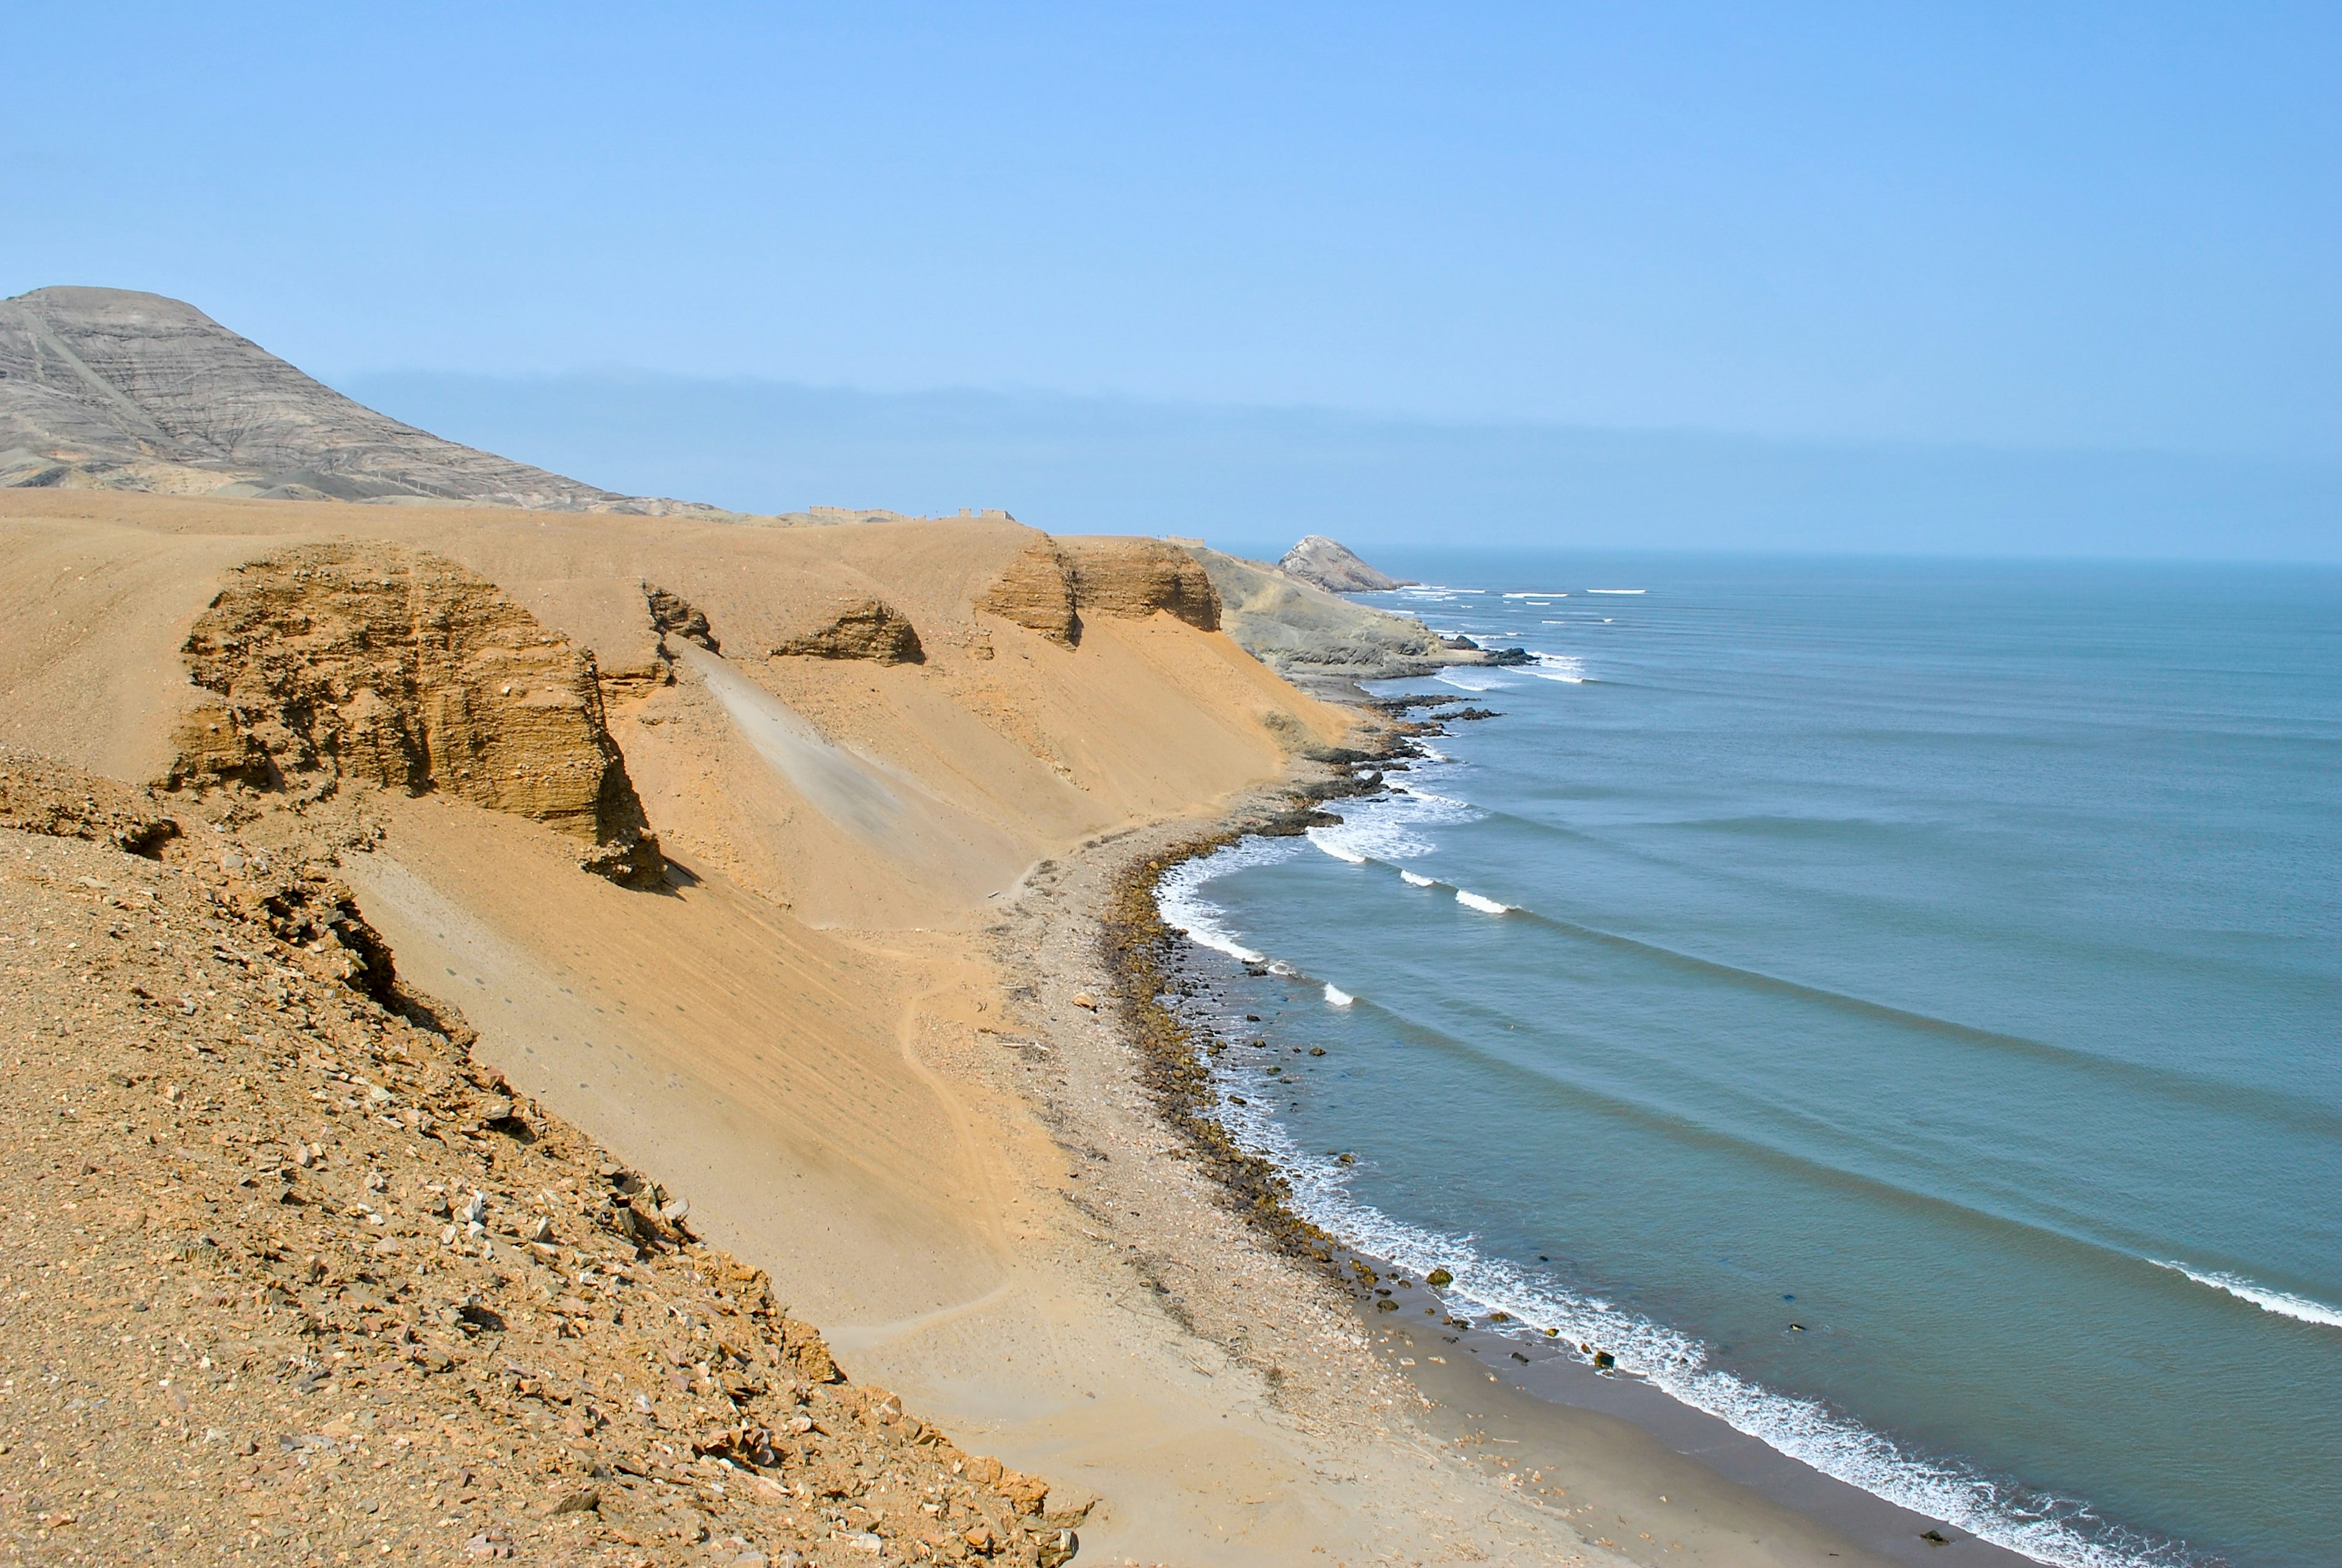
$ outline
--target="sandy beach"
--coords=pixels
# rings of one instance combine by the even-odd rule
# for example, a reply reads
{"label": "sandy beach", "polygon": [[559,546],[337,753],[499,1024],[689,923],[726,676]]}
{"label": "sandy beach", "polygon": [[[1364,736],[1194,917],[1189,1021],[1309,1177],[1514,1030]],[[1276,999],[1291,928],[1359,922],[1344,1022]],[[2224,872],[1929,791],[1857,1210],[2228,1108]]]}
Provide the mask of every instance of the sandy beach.
{"label": "sandy beach", "polygon": [[[779,1302],[819,1328],[856,1383],[882,1383],[957,1440],[1048,1481],[1051,1518],[1079,1513],[1085,1561],[1186,1563],[1685,1562],[1747,1564],[1884,1562],[1898,1533],[1747,1466],[1729,1480],[1619,1415],[1526,1398],[1456,1355],[1394,1338],[1316,1263],[1284,1255],[1159,1113],[1100,934],[1138,868],[1232,824],[1271,816],[1327,770],[1304,754],[1348,739],[1363,716],[1287,685],[1216,629],[1174,553],[1149,542],[1049,541],[1004,520],[797,529],[440,508],[395,509],[24,491],[7,497],[0,577],[48,613],[0,639],[0,740],[129,784],[166,774],[206,712],[180,653],[245,562],[320,560],[264,579],[315,644],[345,601],[301,600],[328,580],[373,590],[427,556],[437,582],[494,584],[510,640],[592,649],[596,704],[667,867],[655,891],[579,872],[579,839],[477,789],[381,790],[347,779],[290,814],[268,793],[225,784],[199,798],[223,832],[332,832],[341,875],[411,988],[477,1032],[475,1059],[690,1203],[693,1230],[768,1275]],[[921,657],[791,656],[784,649],[892,616],[915,627]],[[544,734],[545,696],[493,674],[471,687],[472,724]],[[277,671],[268,623],[220,646]],[[682,652],[658,619],[679,603],[708,631]]]}

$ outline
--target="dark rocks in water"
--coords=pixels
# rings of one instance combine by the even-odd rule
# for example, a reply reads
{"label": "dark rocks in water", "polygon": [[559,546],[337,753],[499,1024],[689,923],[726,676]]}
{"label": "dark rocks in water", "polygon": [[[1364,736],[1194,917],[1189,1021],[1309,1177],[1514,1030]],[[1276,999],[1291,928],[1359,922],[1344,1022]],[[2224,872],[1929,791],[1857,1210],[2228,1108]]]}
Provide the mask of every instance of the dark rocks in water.
{"label": "dark rocks in water", "polygon": [[1253,831],[1261,836],[1276,837],[1300,836],[1310,827],[1339,825],[1344,819],[1331,813],[1312,809],[1296,809],[1278,813],[1267,818]]}
{"label": "dark rocks in water", "polygon": [[1454,1278],[1451,1273],[1444,1268],[1435,1268],[1426,1274],[1425,1283],[1435,1288],[1444,1288],[1453,1283]]}
{"label": "dark rocks in water", "polygon": [[1361,775],[1351,774],[1313,783],[1297,787],[1296,794],[1302,799],[1319,801],[1370,795],[1381,792],[1385,787],[1382,776],[1378,772]]}
{"label": "dark rocks in water", "polygon": [[1459,634],[1441,637],[1440,641],[1443,646],[1453,650],[1463,651],[1479,651],[1481,645],[1470,637]]}
{"label": "dark rocks in water", "polygon": [[1488,650],[1487,664],[1497,666],[1524,666],[1536,663],[1536,656],[1521,647],[1514,648]]}
{"label": "dark rocks in water", "polygon": [[1616,1366],[1616,1356],[1607,1351],[1597,1351],[1593,1353],[1593,1364],[1598,1369],[1610,1369]]}
{"label": "dark rocks in water", "polygon": [[1502,716],[1499,711],[1476,707],[1466,707],[1461,709],[1437,714],[1432,716],[1439,722],[1470,722]]}

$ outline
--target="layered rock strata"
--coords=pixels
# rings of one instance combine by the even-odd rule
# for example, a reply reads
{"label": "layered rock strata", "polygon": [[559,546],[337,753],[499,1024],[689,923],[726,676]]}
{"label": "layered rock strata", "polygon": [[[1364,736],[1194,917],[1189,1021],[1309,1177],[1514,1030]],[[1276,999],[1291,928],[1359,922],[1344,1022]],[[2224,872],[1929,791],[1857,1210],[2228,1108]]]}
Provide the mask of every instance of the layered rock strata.
{"label": "layered rock strata", "polygon": [[1040,536],[1012,559],[975,603],[976,609],[1003,617],[1072,647],[1080,642],[1083,614],[1141,619],[1160,611],[1206,632],[1220,629],[1221,602],[1211,580],[1194,554],[1179,545],[1147,538],[1103,537],[1056,539]]}
{"label": "layered rock strata", "polygon": [[863,597],[837,604],[824,623],[786,639],[769,650],[770,657],[796,656],[865,660],[883,664],[923,664],[926,654],[913,624],[892,605],[874,597]]}
{"label": "layered rock strata", "polygon": [[562,510],[728,515],[715,508],[680,502],[628,497],[430,434],[358,404],[183,302],[150,294],[104,288],[51,287],[0,302],[0,484],[124,489],[305,499],[463,503]]}
{"label": "layered rock strata", "polygon": [[1068,538],[1059,542],[1073,572],[1076,608],[1085,614],[1141,618],[1160,611],[1201,630],[1213,632],[1220,627],[1221,604],[1210,578],[1188,549],[1156,539],[1135,537]]}
{"label": "layered rock strata", "polygon": [[606,725],[593,656],[540,624],[488,582],[442,558],[386,544],[342,544],[301,548],[240,568],[195,623],[183,650],[194,682],[216,696],[183,719],[172,784],[197,788],[226,783],[315,795],[330,794],[345,778],[416,794],[436,789],[487,808],[528,816],[586,844],[580,864],[627,885],[657,885],[665,866],[620,754]]}
{"label": "layered rock strata", "polygon": [[976,597],[974,608],[1034,631],[1068,647],[1078,644],[1080,634],[1072,567],[1054,540],[1040,534],[1007,563],[986,590]]}

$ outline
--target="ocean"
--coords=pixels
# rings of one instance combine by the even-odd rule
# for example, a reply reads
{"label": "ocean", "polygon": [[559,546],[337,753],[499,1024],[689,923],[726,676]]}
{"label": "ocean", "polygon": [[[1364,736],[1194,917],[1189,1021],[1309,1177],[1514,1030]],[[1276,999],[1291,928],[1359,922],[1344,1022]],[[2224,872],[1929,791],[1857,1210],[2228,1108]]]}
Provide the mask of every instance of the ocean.
{"label": "ocean", "polygon": [[1621,1368],[1827,1472],[2049,1563],[2334,1564],[2342,1547],[2342,572],[2312,568],[1476,555],[1381,562],[1437,585],[1366,598],[1536,661],[1376,687],[1383,694],[1435,691],[1500,716],[1457,722],[1383,796],[1336,804],[1346,820],[1301,839],[1247,840],[1169,874],[1157,897],[1209,972],[1227,1122],[1293,1175],[1297,1206],[1349,1243],[1419,1272],[1448,1268],[1455,1311],[1609,1351]]}

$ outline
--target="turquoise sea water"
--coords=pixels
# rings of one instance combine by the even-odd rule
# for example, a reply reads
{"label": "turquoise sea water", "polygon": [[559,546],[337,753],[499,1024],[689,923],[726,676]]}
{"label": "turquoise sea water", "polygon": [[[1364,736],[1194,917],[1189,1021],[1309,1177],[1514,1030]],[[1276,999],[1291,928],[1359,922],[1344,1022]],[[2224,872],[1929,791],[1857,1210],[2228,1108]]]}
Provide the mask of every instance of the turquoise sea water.
{"label": "turquoise sea water", "polygon": [[1457,1301],[1614,1350],[1624,1365],[1824,1469],[2052,1563],[2336,1563],[2342,1546],[2342,574],[2315,571],[1605,558],[1393,562],[1446,588],[1374,596],[1446,629],[1544,654],[1536,667],[1453,675],[1453,696],[1502,711],[1430,743],[1438,752],[1306,841],[1250,841],[1176,872],[1160,891],[1167,917],[1191,932],[1232,1046],[1217,1059],[1233,1125],[1292,1166],[1305,1206],[1356,1244],[1457,1276]]}

